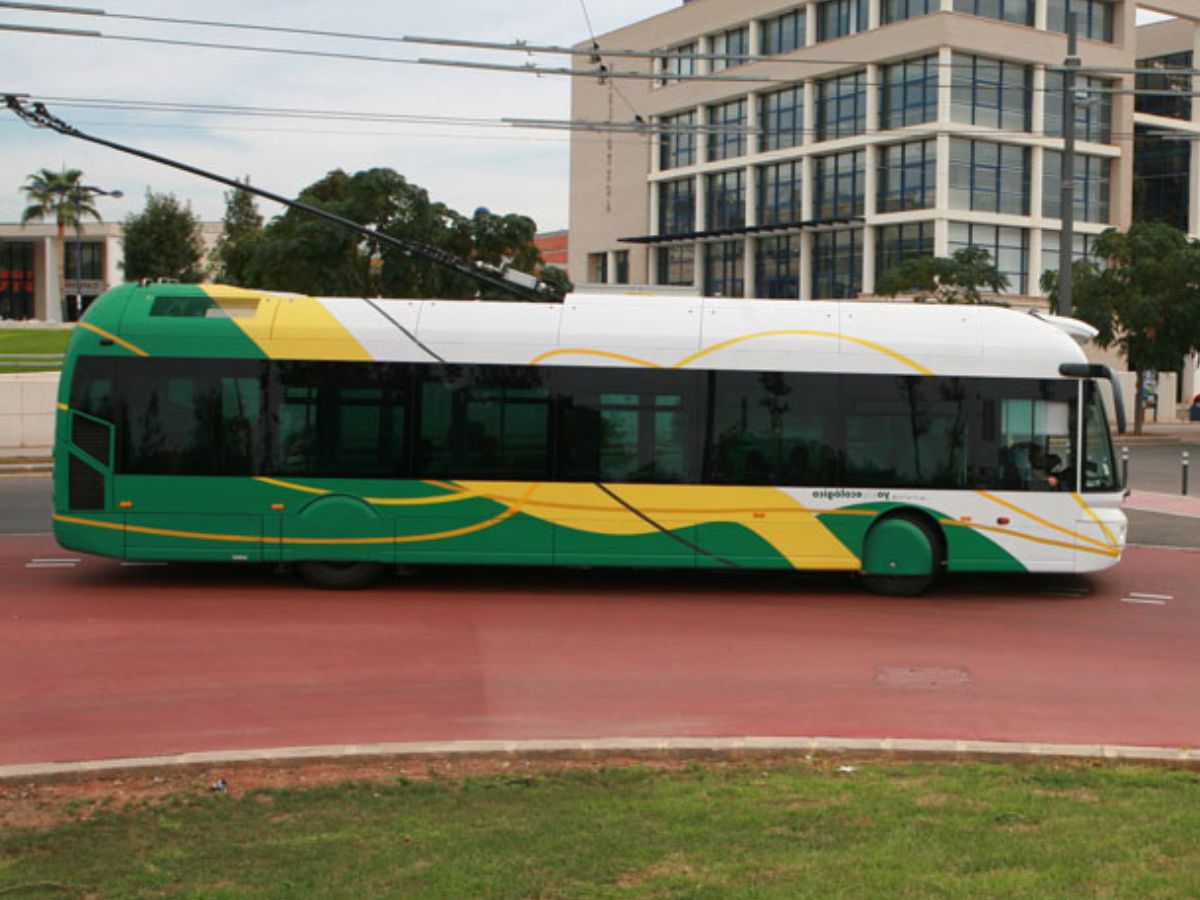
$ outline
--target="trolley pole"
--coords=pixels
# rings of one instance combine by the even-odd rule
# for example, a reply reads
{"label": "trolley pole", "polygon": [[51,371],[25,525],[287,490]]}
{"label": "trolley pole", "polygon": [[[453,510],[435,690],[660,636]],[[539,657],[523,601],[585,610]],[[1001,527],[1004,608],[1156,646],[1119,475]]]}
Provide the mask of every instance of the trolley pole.
{"label": "trolley pole", "polygon": [[1076,130],[1075,115],[1076,69],[1082,65],[1078,55],[1077,16],[1071,9],[1070,0],[1067,0],[1066,22],[1068,42],[1067,57],[1064,62],[1063,83],[1063,127],[1064,145],[1061,178],[1061,215],[1060,254],[1058,280],[1057,313],[1063,316],[1071,315],[1073,304],[1073,275],[1072,270],[1074,233],[1075,163]]}

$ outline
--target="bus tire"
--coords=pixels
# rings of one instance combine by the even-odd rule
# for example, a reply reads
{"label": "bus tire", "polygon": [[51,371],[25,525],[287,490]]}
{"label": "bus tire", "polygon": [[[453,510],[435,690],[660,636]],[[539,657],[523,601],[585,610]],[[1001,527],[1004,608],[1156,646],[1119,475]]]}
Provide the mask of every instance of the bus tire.
{"label": "bus tire", "polygon": [[871,526],[864,541],[861,579],[870,592],[885,596],[916,596],[927,590],[936,579],[942,566],[943,548],[941,536],[934,525],[924,516],[912,513],[898,513],[885,516]]}
{"label": "bus tire", "polygon": [[371,562],[338,562],[330,561],[322,562],[310,561],[297,564],[297,570],[303,579],[313,586],[328,590],[358,590],[369,586],[379,578],[383,568],[382,564]]}

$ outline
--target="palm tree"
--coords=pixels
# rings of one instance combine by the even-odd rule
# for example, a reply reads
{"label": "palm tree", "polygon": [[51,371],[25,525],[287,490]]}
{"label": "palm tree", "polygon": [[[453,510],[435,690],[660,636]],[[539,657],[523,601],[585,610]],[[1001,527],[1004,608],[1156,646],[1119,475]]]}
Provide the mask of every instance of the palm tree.
{"label": "palm tree", "polygon": [[59,284],[62,292],[61,301],[65,305],[66,292],[65,277],[65,238],[67,227],[78,228],[87,217],[101,222],[101,217],[93,204],[94,194],[82,183],[83,171],[76,169],[65,169],[59,172],[42,168],[39,172],[29,175],[22,189],[29,204],[22,213],[21,220],[22,225],[35,221],[44,221],[53,217],[57,226]]}

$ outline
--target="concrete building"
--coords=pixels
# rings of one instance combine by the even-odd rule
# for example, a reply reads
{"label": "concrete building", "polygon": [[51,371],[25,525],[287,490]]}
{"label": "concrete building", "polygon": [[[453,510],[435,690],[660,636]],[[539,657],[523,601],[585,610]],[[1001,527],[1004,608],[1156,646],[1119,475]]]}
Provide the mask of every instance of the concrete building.
{"label": "concrete building", "polygon": [[[81,299],[83,308],[100,294],[123,281],[123,263],[122,226],[115,222],[83,222],[78,236],[69,228],[60,246],[56,223],[0,224],[0,319],[32,319],[51,322],[77,319],[79,311],[77,297]],[[200,224],[200,236],[206,258],[222,232],[222,222]]]}
{"label": "concrete building", "polygon": [[[630,123],[636,113],[654,127],[645,134],[575,130],[571,150],[569,275],[577,282],[691,285],[705,295],[821,299],[872,295],[877,274],[913,255],[948,255],[965,246],[984,247],[1009,281],[1009,303],[1044,305],[1039,279],[1059,265],[1064,112],[1061,67],[1067,55],[1066,0],[685,0],[679,8],[598,37],[600,50],[639,51],[650,57],[604,56],[610,71],[642,71],[653,79],[575,79],[572,96],[573,121]],[[1129,227],[1136,207],[1162,206],[1176,223],[1200,236],[1200,143],[1163,140],[1160,131],[1200,135],[1200,98],[1133,99],[1134,67],[1147,58],[1190,67],[1200,46],[1200,0],[1152,0],[1139,6],[1181,17],[1159,25],[1136,27],[1137,4],[1128,0],[1074,0],[1083,68],[1078,84],[1074,255],[1089,253],[1094,237],[1110,226]],[[1164,78],[1174,89],[1189,92],[1190,78]],[[1190,369],[1178,389],[1195,389]]]}

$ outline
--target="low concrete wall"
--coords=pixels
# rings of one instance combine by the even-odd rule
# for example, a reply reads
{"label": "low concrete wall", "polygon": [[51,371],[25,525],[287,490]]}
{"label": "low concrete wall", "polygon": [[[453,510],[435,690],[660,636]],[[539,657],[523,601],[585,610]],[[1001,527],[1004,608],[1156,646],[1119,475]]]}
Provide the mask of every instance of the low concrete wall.
{"label": "low concrete wall", "polygon": [[47,451],[53,444],[56,406],[59,378],[58,372],[19,374],[0,374],[0,453],[17,456],[23,451]]}

